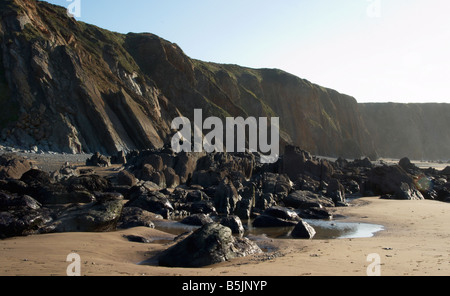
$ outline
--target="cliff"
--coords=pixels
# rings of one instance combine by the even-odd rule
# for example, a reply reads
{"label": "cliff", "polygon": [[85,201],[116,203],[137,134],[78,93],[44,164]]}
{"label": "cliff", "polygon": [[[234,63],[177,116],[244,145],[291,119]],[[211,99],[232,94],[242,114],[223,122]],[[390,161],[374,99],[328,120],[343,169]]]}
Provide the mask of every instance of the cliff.
{"label": "cliff", "polygon": [[[252,69],[239,66],[210,63],[188,58],[179,46],[150,33],[138,34],[118,34],[69,18],[64,8],[33,0],[3,0],[0,5],[0,141],[7,145],[28,148],[35,146],[47,150],[73,153],[98,151],[108,154],[136,149],[160,148],[169,140],[171,120],[181,115],[193,119],[194,109],[202,108],[204,116],[231,117],[279,117],[281,126],[281,145],[294,144],[314,154],[354,158],[365,156],[375,157],[378,143],[376,124],[365,118],[374,118],[364,105],[359,105],[354,98],[320,86],[277,69]],[[390,151],[387,147],[378,150],[381,154]]]}
{"label": "cliff", "polygon": [[377,147],[378,154],[386,157],[399,158],[406,157],[419,160],[448,160],[450,157],[450,104],[409,104],[387,103],[373,103],[371,104],[360,104],[359,107],[363,120]]}

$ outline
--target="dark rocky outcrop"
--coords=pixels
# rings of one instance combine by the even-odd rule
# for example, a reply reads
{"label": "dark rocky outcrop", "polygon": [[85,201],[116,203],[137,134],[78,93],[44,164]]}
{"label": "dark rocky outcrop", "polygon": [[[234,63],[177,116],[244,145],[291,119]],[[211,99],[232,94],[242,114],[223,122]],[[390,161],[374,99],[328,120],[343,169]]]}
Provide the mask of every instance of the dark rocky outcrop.
{"label": "dark rocky outcrop", "polygon": [[399,166],[397,165],[391,166],[383,165],[385,166],[376,167],[369,172],[368,177],[368,181],[367,185],[372,189],[374,193],[381,195],[392,195],[398,199],[406,199],[410,200],[421,199],[425,199],[421,193],[417,188],[414,182],[414,179]]}
{"label": "dark rocky outcrop", "polygon": [[118,222],[117,228],[121,229],[125,229],[137,227],[144,227],[155,228],[153,221],[156,220],[163,220],[163,217],[159,215],[146,211],[140,208],[134,207],[124,207]]}
{"label": "dark rocky outcrop", "polygon": [[21,179],[22,175],[33,168],[32,164],[29,160],[12,153],[8,153],[0,155],[0,179]]}
{"label": "dark rocky outcrop", "polygon": [[285,197],[283,200],[286,206],[292,207],[298,209],[307,209],[315,207],[334,207],[334,203],[331,199],[309,191],[305,191],[299,190],[301,191],[296,191]]}
{"label": "dark rocky outcrop", "polygon": [[229,216],[221,219],[220,224],[229,228],[232,230],[232,233],[241,236],[243,236],[245,230],[242,223],[241,219],[237,216]]}
{"label": "dark rocky outcrop", "polygon": [[159,214],[166,218],[168,217],[168,212],[173,212],[174,210],[173,206],[165,195],[159,192],[144,192],[140,194],[134,198],[130,199],[125,205],[125,207],[137,207],[153,213]]}
{"label": "dark rocky outcrop", "polygon": [[50,225],[48,227],[48,232],[104,232],[116,230],[123,208],[123,196],[116,194],[102,194],[101,196],[97,196],[97,201],[89,204],[69,208]]}
{"label": "dark rocky outcrop", "polygon": [[291,236],[295,238],[302,239],[312,239],[316,234],[316,232],[314,228],[306,222],[304,221],[300,221],[294,228],[292,232],[291,231]]}
{"label": "dark rocky outcrop", "polygon": [[276,206],[277,207],[272,207],[266,210],[263,214],[258,216],[253,222],[253,227],[261,228],[272,227],[286,227],[295,226],[301,219],[296,212],[287,208]]}
{"label": "dark rocky outcrop", "polygon": [[202,267],[230,260],[234,258],[257,254],[263,252],[257,245],[246,238],[239,238],[233,237],[231,229],[220,224],[212,223],[204,226],[177,244],[171,247],[158,256],[159,265],[170,267]]}
{"label": "dark rocky outcrop", "polygon": [[181,222],[183,224],[195,226],[201,226],[212,223],[214,222],[209,215],[203,214],[194,214],[188,217],[184,218]]}

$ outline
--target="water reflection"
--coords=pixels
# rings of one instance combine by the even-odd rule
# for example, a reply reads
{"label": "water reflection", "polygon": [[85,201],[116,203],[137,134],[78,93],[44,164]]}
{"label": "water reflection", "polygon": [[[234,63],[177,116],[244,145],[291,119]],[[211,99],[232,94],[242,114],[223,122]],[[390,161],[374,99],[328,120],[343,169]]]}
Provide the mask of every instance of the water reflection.
{"label": "water reflection", "polygon": [[[315,239],[338,239],[361,238],[368,238],[373,237],[376,233],[384,230],[384,226],[375,224],[347,222],[324,220],[313,220],[305,219],[316,231]],[[285,238],[293,238],[289,235],[295,227],[256,228],[252,226],[252,221],[243,221],[246,230],[245,235],[250,237],[253,239],[276,238],[280,239]],[[182,234],[182,233],[198,229],[200,227],[186,225],[179,222],[167,221],[155,223],[156,229],[176,235]]]}

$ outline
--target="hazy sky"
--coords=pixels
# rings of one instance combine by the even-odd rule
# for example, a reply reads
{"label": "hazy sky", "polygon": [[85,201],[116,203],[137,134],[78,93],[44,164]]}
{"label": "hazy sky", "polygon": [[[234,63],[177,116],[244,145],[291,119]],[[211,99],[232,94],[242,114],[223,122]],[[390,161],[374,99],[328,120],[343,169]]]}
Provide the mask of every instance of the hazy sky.
{"label": "hazy sky", "polygon": [[450,1],[446,0],[232,0],[166,0],[162,1],[146,0],[51,0],[47,2],[67,7],[76,1],[80,1],[80,20],[117,32],[150,32],[179,45],[189,57],[207,61],[236,64],[256,68],[279,68],[315,83],[353,96],[360,102],[450,102]]}

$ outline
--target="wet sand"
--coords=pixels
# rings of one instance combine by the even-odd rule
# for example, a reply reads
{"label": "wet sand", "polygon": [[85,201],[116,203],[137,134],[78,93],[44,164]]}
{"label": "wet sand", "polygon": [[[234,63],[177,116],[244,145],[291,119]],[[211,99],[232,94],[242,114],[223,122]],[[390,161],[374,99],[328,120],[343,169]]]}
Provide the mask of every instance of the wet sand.
{"label": "wet sand", "polygon": [[[243,258],[199,269],[167,268],[155,266],[137,265],[141,262],[147,260],[168,247],[165,241],[173,239],[173,235],[152,229],[139,228],[109,233],[75,233],[55,234],[15,238],[0,241],[0,275],[7,276],[23,275],[30,276],[65,276],[69,264],[66,260],[68,254],[74,252],[81,256],[81,276],[172,276],[176,275],[189,276],[295,276],[303,275],[322,276],[365,276],[372,261],[367,261],[368,254],[379,254],[381,275],[390,276],[438,276],[450,276],[450,227],[450,204],[434,201],[406,201],[384,200],[376,198],[363,198],[354,201],[351,207],[335,209],[335,213],[348,217],[343,221],[382,224],[386,229],[370,238],[352,239],[308,240],[272,239],[257,242],[271,252]],[[131,234],[140,235],[153,239],[154,243],[146,244],[129,242],[122,236]]]}

